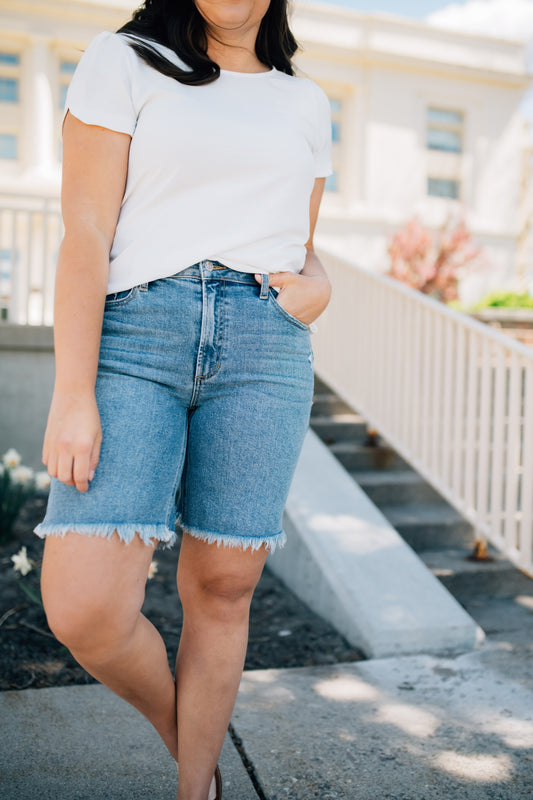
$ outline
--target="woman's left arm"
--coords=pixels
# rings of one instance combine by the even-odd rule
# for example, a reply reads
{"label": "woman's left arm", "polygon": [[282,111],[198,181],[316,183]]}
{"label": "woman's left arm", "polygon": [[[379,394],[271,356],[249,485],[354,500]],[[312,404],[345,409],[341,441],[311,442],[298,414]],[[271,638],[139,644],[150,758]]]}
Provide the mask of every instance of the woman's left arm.
{"label": "woman's left arm", "polygon": [[[328,304],[331,294],[331,285],[322,264],[313,249],[313,237],[325,184],[325,178],[316,178],[310,200],[310,234],[306,245],[306,258],[301,273],[285,272],[269,273],[269,285],[280,288],[277,300],[289,313],[309,326],[324,310]],[[261,276],[256,274],[256,280],[261,281]]]}

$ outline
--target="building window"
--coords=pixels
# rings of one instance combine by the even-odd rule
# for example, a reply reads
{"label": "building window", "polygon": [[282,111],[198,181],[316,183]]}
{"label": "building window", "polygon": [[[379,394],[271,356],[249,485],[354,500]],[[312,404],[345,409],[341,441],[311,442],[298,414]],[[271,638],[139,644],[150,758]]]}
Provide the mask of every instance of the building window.
{"label": "building window", "polygon": [[17,78],[11,78],[0,76],[0,102],[5,103],[19,103],[19,84]]}
{"label": "building window", "polygon": [[433,107],[428,107],[426,111],[427,183],[427,196],[459,201],[461,194],[462,163],[464,148],[464,115],[462,111]]}
{"label": "building window", "polygon": [[17,53],[0,51],[0,65],[19,66],[20,62],[20,57]]}
{"label": "building window", "polygon": [[429,196],[437,197],[441,197],[458,200],[460,195],[460,181],[452,179],[428,178],[428,185],[427,192]]}
{"label": "building window", "polygon": [[0,103],[19,103],[19,96],[20,62],[20,57],[17,53],[0,50]]}
{"label": "building window", "polygon": [[18,138],[16,134],[8,133],[0,133],[0,159],[9,160],[16,160],[18,157]]}
{"label": "building window", "polygon": [[332,140],[334,144],[341,141],[341,124],[342,104],[340,100],[336,98],[330,98],[331,115],[332,123]]}
{"label": "building window", "polygon": [[339,192],[340,159],[343,135],[343,123],[342,119],[343,111],[343,105],[342,100],[337,97],[330,97],[331,118],[332,132],[332,158],[333,174],[326,178],[325,187],[325,191],[332,192]]}
{"label": "building window", "polygon": [[18,53],[7,50],[0,50],[0,116],[2,120],[2,127],[0,131],[0,160],[17,160],[19,156],[19,148],[18,135],[20,123],[20,57]]}
{"label": "building window", "polygon": [[463,116],[462,112],[433,108],[429,108],[427,112],[427,145],[428,149],[453,153],[462,153],[463,147]]}
{"label": "building window", "polygon": [[77,66],[77,62],[69,60],[61,60],[59,64],[59,107],[62,111],[65,105],[68,88],[73,74]]}

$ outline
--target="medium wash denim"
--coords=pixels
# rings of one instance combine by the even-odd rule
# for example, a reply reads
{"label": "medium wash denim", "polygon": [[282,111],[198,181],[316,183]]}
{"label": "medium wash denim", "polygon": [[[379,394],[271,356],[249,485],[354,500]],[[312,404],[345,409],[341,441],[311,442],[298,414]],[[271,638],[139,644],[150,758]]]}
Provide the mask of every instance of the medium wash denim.
{"label": "medium wash denim", "polygon": [[260,286],[253,275],[230,269],[216,261],[204,260],[171,276],[151,281],[106,297],[95,391],[103,432],[99,464],[85,494],[53,477],[45,518],[34,530],[39,536],[64,535],[67,531],[111,537],[115,530],[122,541],[130,543],[137,533],[146,544],[175,542],[175,521],[190,534],[211,543],[257,549],[263,544],[272,550],[286,541],[281,518],[308,425],[313,393],[313,357],[308,327],[280,306],[265,274]]}

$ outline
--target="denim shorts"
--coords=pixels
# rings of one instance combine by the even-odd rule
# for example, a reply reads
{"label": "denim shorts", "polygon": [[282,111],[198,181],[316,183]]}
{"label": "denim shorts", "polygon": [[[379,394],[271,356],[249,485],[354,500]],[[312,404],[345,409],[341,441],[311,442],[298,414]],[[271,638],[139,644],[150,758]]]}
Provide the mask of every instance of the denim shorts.
{"label": "denim shorts", "polygon": [[52,478],[45,519],[34,530],[39,536],[64,535],[67,531],[110,537],[115,532],[128,543],[138,534],[145,543],[174,543],[176,520],[184,531],[207,542],[256,549],[263,545],[272,550],[286,541],[281,517],[309,421],[313,391],[313,357],[308,326],[289,314],[278,302],[265,274],[260,286],[252,274],[232,270],[216,261],[204,260],[173,275],[106,296],[95,393],[102,426],[101,456],[87,493]]}

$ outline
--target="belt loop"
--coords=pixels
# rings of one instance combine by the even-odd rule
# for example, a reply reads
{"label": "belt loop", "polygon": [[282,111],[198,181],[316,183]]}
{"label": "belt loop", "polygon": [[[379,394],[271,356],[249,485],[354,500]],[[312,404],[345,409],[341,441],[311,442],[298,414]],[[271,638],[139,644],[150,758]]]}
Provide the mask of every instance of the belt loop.
{"label": "belt loop", "polygon": [[269,285],[269,277],[268,273],[261,273],[261,284],[260,299],[268,299]]}

